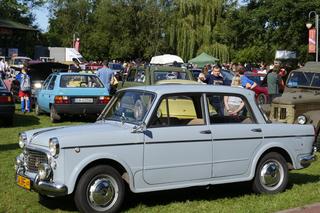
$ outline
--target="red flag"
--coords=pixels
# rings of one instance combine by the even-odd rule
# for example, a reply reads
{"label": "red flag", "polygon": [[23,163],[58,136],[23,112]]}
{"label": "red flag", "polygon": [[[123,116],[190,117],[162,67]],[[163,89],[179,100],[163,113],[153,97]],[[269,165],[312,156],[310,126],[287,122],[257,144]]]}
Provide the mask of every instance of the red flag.
{"label": "red flag", "polygon": [[77,38],[74,45],[74,47],[79,53],[80,45],[80,40],[81,39]]}
{"label": "red flag", "polygon": [[308,52],[311,53],[316,53],[316,29],[314,28],[310,29],[309,30],[309,39]]}

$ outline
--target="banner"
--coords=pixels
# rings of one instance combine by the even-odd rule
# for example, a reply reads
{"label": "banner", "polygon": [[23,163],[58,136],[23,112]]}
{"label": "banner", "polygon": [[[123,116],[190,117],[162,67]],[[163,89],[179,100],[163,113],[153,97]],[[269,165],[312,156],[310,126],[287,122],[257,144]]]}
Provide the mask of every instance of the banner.
{"label": "banner", "polygon": [[308,49],[308,53],[316,53],[316,29],[314,28],[310,29],[309,30],[309,42]]}

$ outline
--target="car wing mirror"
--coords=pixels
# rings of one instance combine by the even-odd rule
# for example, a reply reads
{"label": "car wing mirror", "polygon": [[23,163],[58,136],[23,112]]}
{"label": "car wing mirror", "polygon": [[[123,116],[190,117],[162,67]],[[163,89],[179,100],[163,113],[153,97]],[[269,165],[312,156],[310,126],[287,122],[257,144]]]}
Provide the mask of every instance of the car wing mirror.
{"label": "car wing mirror", "polygon": [[146,131],[146,124],[143,122],[139,124],[134,126],[131,131],[131,133],[142,133]]}

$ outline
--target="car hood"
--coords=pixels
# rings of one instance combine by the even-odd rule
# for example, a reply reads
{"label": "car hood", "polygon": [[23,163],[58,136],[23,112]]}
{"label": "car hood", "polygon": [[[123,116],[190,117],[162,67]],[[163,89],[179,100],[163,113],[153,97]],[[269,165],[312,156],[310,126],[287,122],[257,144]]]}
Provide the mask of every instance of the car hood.
{"label": "car hood", "polygon": [[272,103],[277,104],[284,104],[293,105],[297,104],[316,103],[320,103],[320,93],[318,92],[286,92],[288,93],[283,93],[281,97],[278,97],[274,99]]}
{"label": "car hood", "polygon": [[27,133],[31,137],[30,144],[39,146],[48,147],[49,139],[55,137],[59,140],[60,148],[65,148],[87,146],[85,147],[117,144],[132,143],[142,142],[140,134],[131,133],[131,130],[134,125],[132,124],[126,124],[122,125],[121,122],[109,121],[100,121],[93,124],[80,125],[76,126],[68,126],[49,128],[35,130]]}

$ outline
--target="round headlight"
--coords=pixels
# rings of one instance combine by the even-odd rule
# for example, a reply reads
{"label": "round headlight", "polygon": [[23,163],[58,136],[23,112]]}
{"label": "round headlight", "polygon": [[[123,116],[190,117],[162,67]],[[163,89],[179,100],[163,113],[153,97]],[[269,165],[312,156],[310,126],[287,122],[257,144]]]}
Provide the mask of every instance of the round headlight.
{"label": "round headlight", "polygon": [[299,125],[300,124],[303,125],[301,124],[306,124],[307,120],[306,116],[302,115],[300,116],[298,116],[297,120]]}
{"label": "round headlight", "polygon": [[39,179],[41,180],[45,180],[49,179],[52,171],[51,167],[49,165],[45,163],[41,163],[38,167],[38,171]]}
{"label": "round headlight", "polygon": [[53,157],[57,157],[59,153],[60,149],[59,142],[57,138],[50,138],[49,143],[49,150],[50,152]]}
{"label": "round headlight", "polygon": [[22,132],[24,133],[20,133],[19,136],[19,147],[22,148],[24,147],[27,142],[27,137],[26,133]]}
{"label": "round headlight", "polygon": [[43,86],[42,85],[41,83],[35,83],[34,86],[34,88],[39,89]]}

